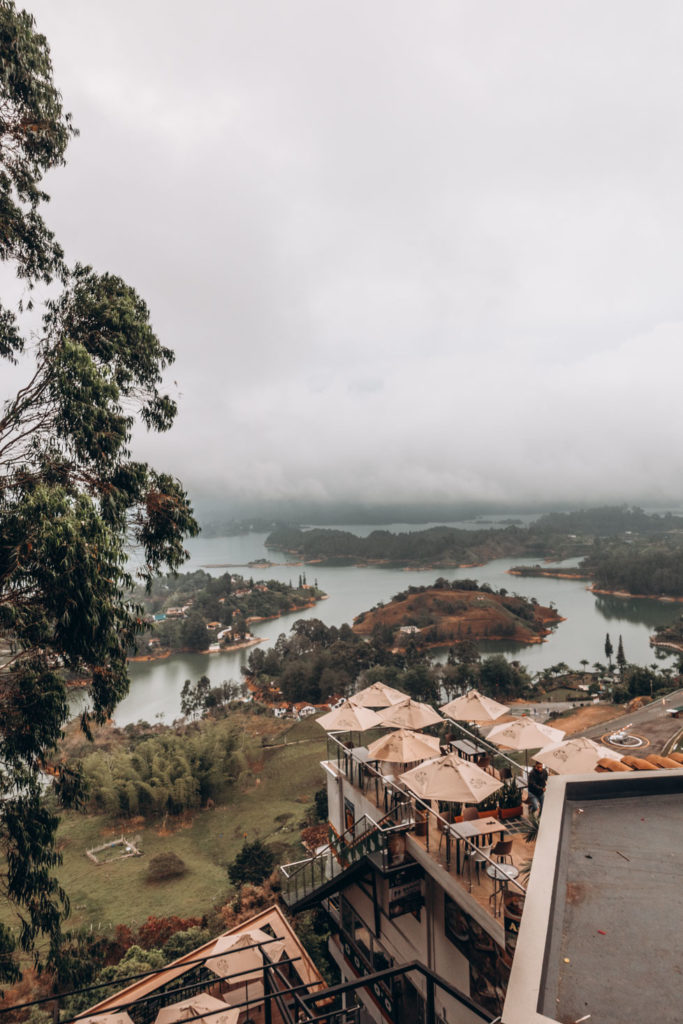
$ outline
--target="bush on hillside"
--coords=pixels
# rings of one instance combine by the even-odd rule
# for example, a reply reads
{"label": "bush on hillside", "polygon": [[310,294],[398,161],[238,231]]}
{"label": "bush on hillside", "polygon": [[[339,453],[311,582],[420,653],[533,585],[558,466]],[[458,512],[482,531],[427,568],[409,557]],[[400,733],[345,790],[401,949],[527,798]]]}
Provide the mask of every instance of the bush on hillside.
{"label": "bush on hillside", "polygon": [[184,861],[176,854],[170,851],[155,855],[150,861],[146,880],[155,882],[177,877],[181,876],[186,873],[187,867]]}

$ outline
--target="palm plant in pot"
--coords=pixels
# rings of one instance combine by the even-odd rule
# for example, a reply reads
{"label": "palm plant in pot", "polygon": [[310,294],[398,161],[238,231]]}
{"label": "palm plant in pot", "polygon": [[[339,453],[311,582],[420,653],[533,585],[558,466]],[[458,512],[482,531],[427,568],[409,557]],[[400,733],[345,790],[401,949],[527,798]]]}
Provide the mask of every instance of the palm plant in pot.
{"label": "palm plant in pot", "polygon": [[498,794],[498,800],[499,816],[501,820],[519,817],[522,815],[522,792],[514,778],[508,780]]}

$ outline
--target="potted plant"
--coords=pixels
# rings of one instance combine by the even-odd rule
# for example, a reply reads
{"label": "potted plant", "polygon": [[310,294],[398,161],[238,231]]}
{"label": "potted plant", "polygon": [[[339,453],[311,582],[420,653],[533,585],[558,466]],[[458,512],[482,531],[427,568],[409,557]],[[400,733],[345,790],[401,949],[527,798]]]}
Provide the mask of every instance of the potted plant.
{"label": "potted plant", "polygon": [[514,778],[505,782],[503,788],[499,791],[498,798],[499,817],[502,820],[518,817],[522,816],[522,792]]}
{"label": "potted plant", "polygon": [[497,818],[499,817],[497,797],[496,792],[483,800],[476,805],[480,818],[485,818],[490,817]]}

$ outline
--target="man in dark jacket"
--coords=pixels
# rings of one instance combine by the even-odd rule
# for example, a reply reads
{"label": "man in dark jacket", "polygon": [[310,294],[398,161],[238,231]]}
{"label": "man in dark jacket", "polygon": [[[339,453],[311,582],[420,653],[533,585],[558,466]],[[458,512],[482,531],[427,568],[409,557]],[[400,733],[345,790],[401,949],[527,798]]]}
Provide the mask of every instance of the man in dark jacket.
{"label": "man in dark jacket", "polygon": [[536,762],[528,776],[528,792],[530,809],[535,813],[539,813],[542,808],[548,776],[548,772],[541,762]]}

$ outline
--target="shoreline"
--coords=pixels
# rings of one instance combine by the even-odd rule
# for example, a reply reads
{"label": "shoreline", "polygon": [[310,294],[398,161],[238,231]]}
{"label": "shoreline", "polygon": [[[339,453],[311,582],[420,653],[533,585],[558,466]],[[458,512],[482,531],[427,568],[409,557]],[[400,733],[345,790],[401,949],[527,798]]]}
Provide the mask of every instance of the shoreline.
{"label": "shoreline", "polygon": [[306,563],[301,561],[295,562],[276,562],[266,561],[268,562],[248,563],[204,563],[199,567],[203,569],[238,568],[248,568],[254,570],[264,570],[273,567],[291,567],[300,566]]}
{"label": "shoreline", "polygon": [[[497,642],[511,642],[515,644],[530,645],[535,645],[544,643],[553,631],[550,629],[545,629],[542,635],[538,635],[531,638],[524,638],[505,636],[497,636],[489,635],[485,637],[478,638],[474,636],[468,636],[467,639],[473,639],[475,643],[488,641]],[[445,642],[441,640],[424,644],[417,644],[418,650],[422,650],[441,649],[446,650],[463,637],[455,637],[449,642]],[[395,647],[391,649],[393,653],[405,653],[405,648]],[[561,617],[553,622],[558,623],[567,619]]]}
{"label": "shoreline", "polygon": [[385,558],[367,559],[360,561],[353,561],[354,555],[345,555],[321,557],[307,559],[298,552],[291,550],[285,552],[301,560],[297,562],[271,563],[275,565],[304,565],[336,568],[340,567],[367,568],[385,567],[393,570],[409,572],[414,571],[438,571],[444,569],[465,569],[482,567],[499,556],[494,556],[486,560],[472,563],[464,563],[456,561],[448,561],[424,563],[420,562],[395,562]]}
{"label": "shoreline", "polygon": [[679,603],[683,602],[683,596],[679,597],[666,595],[640,594],[635,594],[627,591],[617,590],[612,590],[597,588],[594,584],[585,589],[595,594],[621,597],[662,601],[669,603]]}
{"label": "shoreline", "polygon": [[520,571],[513,568],[506,570],[506,574],[522,578],[545,578],[558,579],[581,580],[591,580],[590,574],[575,574],[564,572],[557,572],[540,570],[537,572],[530,572]]}
{"label": "shoreline", "polygon": [[242,641],[223,648],[217,651],[205,650],[197,650],[185,648],[176,648],[164,651],[158,654],[137,655],[127,658],[127,663],[151,662],[164,660],[179,655],[188,654],[207,655],[226,654],[236,650],[247,648],[263,642],[268,638],[251,637],[251,639]]}
{"label": "shoreline", "polygon": [[683,653],[683,642],[667,641],[658,642],[653,634],[649,639],[651,647],[656,648],[660,648],[670,650],[679,653]]}
{"label": "shoreline", "polygon": [[[150,662],[164,660],[177,655],[186,654],[212,655],[229,653],[233,651],[247,648],[265,642],[268,638],[255,637],[222,648],[218,651],[206,649],[201,651],[187,648],[176,648],[165,650],[157,654],[136,655],[126,658],[127,662]],[[284,616],[315,607],[318,602],[326,599],[330,596],[326,594],[319,598],[314,598],[304,604],[296,606],[271,616],[250,616],[245,619],[247,624],[258,622],[276,620]]]}
{"label": "shoreline", "polygon": [[315,607],[319,601],[327,600],[329,595],[326,594],[318,599],[313,599],[305,604],[299,605],[284,612],[277,613],[270,616],[252,616],[246,618],[247,625],[254,622],[275,620],[284,616]]}

